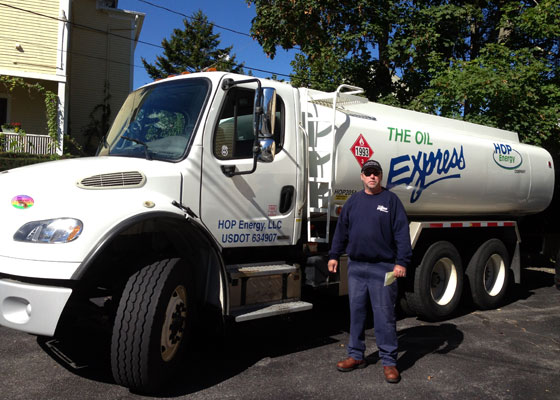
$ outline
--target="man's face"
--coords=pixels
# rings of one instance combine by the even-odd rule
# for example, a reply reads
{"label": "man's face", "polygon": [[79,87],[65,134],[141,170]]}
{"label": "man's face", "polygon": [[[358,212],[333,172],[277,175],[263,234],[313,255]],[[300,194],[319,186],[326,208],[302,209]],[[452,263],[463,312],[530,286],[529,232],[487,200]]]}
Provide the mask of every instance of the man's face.
{"label": "man's face", "polygon": [[382,172],[377,169],[367,169],[361,173],[361,179],[364,184],[364,189],[365,187],[366,192],[373,193],[378,193],[381,189]]}

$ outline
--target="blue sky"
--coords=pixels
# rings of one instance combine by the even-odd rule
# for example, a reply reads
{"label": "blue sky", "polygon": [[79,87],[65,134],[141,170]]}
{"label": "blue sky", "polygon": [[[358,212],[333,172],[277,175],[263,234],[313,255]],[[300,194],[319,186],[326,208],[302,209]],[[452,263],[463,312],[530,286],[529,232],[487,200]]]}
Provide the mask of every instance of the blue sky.
{"label": "blue sky", "polygon": [[[251,21],[255,16],[255,9],[252,4],[250,8],[244,0],[190,0],[186,1],[168,0],[146,0],[153,4],[190,16],[200,9],[208,16],[209,21],[217,25],[236,31],[249,34],[251,26]],[[272,60],[265,55],[258,42],[247,36],[231,32],[215,26],[214,33],[220,33],[220,47],[227,47],[233,45],[232,51],[235,55],[237,62],[245,62],[245,70],[253,69],[253,75],[260,77],[270,77],[270,73],[260,72],[252,68],[269,71],[279,74],[289,74],[292,70],[290,63],[296,51],[292,50],[288,52],[278,48],[276,57]],[[119,0],[117,8],[142,12],[146,14],[140,37],[140,41],[160,45],[163,38],[170,38],[174,28],[183,29],[182,16],[138,0]],[[134,64],[134,89],[152,81],[142,66],[141,56],[151,63],[155,61],[156,56],[163,54],[163,49],[145,44],[138,43],[136,48]]]}

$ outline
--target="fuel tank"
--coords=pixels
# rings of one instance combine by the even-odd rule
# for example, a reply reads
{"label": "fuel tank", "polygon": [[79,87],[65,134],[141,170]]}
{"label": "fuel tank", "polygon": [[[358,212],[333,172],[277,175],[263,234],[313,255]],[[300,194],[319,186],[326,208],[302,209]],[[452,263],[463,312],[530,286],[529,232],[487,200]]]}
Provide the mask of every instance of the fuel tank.
{"label": "fuel tank", "polygon": [[[521,143],[517,134],[513,132],[374,103],[352,95],[340,95],[334,108],[328,100],[312,101],[320,92],[309,91],[302,107],[308,122],[309,144],[309,165],[310,175],[329,179],[334,170],[333,197],[335,205],[343,204],[354,191],[363,189],[360,179],[361,165],[370,158],[380,162],[383,168],[382,185],[397,194],[411,217],[518,216],[540,212],[548,206],[552,198],[554,185],[554,167],[551,155],[542,148]],[[323,196],[320,190],[311,190],[311,195]],[[333,147],[335,156],[333,167],[331,156]],[[331,129],[334,114],[336,130]]]}

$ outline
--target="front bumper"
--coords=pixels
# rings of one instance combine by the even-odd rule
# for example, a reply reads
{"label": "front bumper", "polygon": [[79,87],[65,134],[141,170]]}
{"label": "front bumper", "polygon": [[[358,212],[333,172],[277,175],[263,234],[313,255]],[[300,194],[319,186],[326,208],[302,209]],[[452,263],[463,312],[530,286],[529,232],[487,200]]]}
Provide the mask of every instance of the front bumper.
{"label": "front bumper", "polygon": [[41,279],[69,280],[80,266],[80,262],[45,261],[11,257],[0,255],[0,273],[24,278]]}
{"label": "front bumper", "polygon": [[70,288],[23,283],[9,279],[0,279],[0,325],[26,332],[38,335],[53,336],[63,310],[72,292]]}

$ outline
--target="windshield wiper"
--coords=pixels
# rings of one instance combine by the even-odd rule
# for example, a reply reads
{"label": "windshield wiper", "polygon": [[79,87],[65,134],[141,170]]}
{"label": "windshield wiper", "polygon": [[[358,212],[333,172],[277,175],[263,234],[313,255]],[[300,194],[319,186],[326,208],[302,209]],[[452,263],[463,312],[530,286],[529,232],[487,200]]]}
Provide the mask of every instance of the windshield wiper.
{"label": "windshield wiper", "polygon": [[128,140],[141,145],[144,147],[145,157],[148,160],[152,160],[149,154],[148,149],[148,145],[144,142],[140,140],[126,136],[121,136],[121,138]]}

